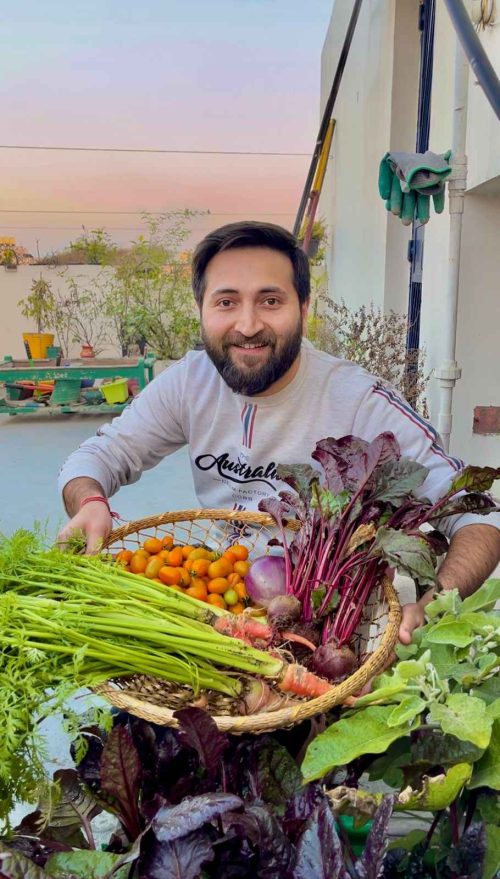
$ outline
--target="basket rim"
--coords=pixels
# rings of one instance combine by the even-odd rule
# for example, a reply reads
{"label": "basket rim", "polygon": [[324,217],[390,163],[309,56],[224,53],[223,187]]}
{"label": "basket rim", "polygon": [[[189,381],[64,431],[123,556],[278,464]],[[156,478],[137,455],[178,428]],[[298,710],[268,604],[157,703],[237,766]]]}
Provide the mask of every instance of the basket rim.
{"label": "basket rim", "polygon": [[[234,734],[249,733],[262,733],[293,725],[320,713],[324,713],[358,692],[372,678],[386,667],[397,640],[402,614],[401,605],[392,581],[384,575],[380,583],[387,606],[387,622],[379,644],[365,662],[350,677],[330,689],[327,693],[319,697],[274,711],[251,715],[210,715],[220,730]],[[113,530],[104,543],[105,548],[133,533],[160,525],[200,519],[235,520],[270,526],[275,524],[274,519],[267,514],[223,509],[194,509],[168,512],[127,523]],[[114,683],[108,682],[94,687],[94,692],[102,696],[114,706],[158,725],[178,728],[179,724],[174,710],[147,702],[120,689]],[[298,529],[298,524],[292,521],[287,524],[294,530]]]}
{"label": "basket rim", "polygon": [[[130,534],[143,530],[177,522],[202,520],[239,521],[271,527],[275,526],[275,520],[267,513],[248,511],[237,511],[225,509],[207,509],[199,508],[167,512],[127,522],[113,530],[103,542],[103,550],[119,540],[123,539]],[[294,520],[287,520],[286,527],[291,530],[298,530],[300,524]]]}

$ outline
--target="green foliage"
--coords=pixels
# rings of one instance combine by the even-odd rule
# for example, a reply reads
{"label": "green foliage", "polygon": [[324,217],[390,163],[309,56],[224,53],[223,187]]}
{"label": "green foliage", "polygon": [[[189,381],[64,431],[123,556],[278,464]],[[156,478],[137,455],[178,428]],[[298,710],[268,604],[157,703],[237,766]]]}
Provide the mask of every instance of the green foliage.
{"label": "green foliage", "polygon": [[407,316],[392,310],[386,314],[372,302],[354,309],[349,308],[344,300],[334,301],[327,292],[327,277],[324,273],[318,276],[313,275],[310,314],[308,319],[307,336],[316,347],[338,357],[358,364],[395,387],[424,417],[428,416],[426,397],[427,376],[425,372],[425,353],[422,349],[406,352]]}
{"label": "green foliage", "polygon": [[[361,757],[371,779],[382,780],[398,791],[395,807],[398,811],[434,812],[435,818],[426,837],[397,840],[391,845],[391,861],[398,864],[396,872],[383,872],[383,877],[410,876],[417,867],[429,879],[455,879],[459,876],[493,879],[500,867],[500,687],[500,614],[492,609],[499,596],[499,580],[486,582],[473,596],[462,601],[456,591],[441,594],[426,608],[428,623],[416,632],[413,644],[396,648],[401,661],[373,681],[371,692],[356,700],[356,705],[310,744],[301,769],[306,779],[317,779],[347,763],[354,767]],[[329,792],[336,810],[365,818],[372,794],[343,787]],[[372,754],[384,755],[370,760]]]}
{"label": "green foliage", "polygon": [[126,351],[130,345],[145,341],[160,359],[178,359],[199,340],[199,320],[190,284],[190,263],[186,245],[190,233],[189,224],[195,212],[185,210],[166,213],[157,218],[147,214],[143,217],[148,230],[147,235],[138,237],[131,247],[115,265],[115,274],[108,280],[106,314],[113,324],[122,349]]}
{"label": "green foliage", "polygon": [[45,280],[40,273],[39,279],[32,282],[30,294],[25,298],[19,301],[18,305],[21,309],[21,314],[26,318],[35,322],[37,334],[51,329],[55,326],[56,306],[56,299],[52,291],[51,283]]}
{"label": "green foliage", "polygon": [[117,252],[117,247],[107,232],[105,232],[102,228],[94,229],[89,232],[83,226],[83,234],[74,242],[70,242],[70,249],[73,253],[80,254],[84,257],[84,262],[91,265],[111,265]]}

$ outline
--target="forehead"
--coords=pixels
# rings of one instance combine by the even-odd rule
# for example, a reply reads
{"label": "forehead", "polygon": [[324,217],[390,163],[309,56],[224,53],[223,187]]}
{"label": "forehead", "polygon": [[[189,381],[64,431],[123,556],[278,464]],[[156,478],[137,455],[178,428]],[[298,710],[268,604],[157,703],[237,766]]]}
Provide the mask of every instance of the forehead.
{"label": "forehead", "polygon": [[218,289],[249,290],[259,289],[269,286],[281,287],[285,290],[294,290],[293,267],[290,258],[281,252],[264,247],[247,247],[230,249],[219,253],[209,262],[205,274],[205,286],[206,294]]}

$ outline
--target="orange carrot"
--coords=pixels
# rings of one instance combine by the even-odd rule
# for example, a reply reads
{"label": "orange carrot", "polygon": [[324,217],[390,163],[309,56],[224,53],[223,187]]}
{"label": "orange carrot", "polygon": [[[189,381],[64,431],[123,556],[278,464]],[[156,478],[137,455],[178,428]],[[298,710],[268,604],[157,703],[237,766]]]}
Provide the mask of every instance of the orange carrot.
{"label": "orange carrot", "polygon": [[214,624],[215,630],[222,634],[237,638],[249,644],[255,644],[256,641],[266,646],[271,643],[273,636],[273,631],[271,627],[254,619],[241,613],[241,615],[227,615],[218,617]]}
{"label": "orange carrot", "polygon": [[280,633],[282,641],[288,641],[295,642],[304,646],[314,652],[316,650],[316,646],[309,640],[302,636],[292,632],[285,631]]}
{"label": "orange carrot", "polygon": [[312,699],[323,695],[332,689],[332,685],[327,681],[319,677],[308,671],[303,666],[296,664],[290,664],[285,667],[285,672],[278,685],[278,687],[281,691],[291,693],[298,696],[305,696]]}

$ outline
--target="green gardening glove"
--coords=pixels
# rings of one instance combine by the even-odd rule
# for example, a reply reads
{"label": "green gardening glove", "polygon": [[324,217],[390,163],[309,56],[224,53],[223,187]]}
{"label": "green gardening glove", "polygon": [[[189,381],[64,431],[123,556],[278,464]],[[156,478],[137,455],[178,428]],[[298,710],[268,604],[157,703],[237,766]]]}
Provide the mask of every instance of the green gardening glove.
{"label": "green gardening glove", "polygon": [[452,170],[449,161],[451,154],[450,150],[441,155],[428,151],[424,153],[410,153],[388,152],[381,161],[379,171],[379,193],[386,202],[386,209],[400,217],[404,225],[410,225],[414,218],[423,224],[428,222],[430,214],[430,200],[432,196],[435,212],[440,213],[444,210],[445,194],[445,182]]}

